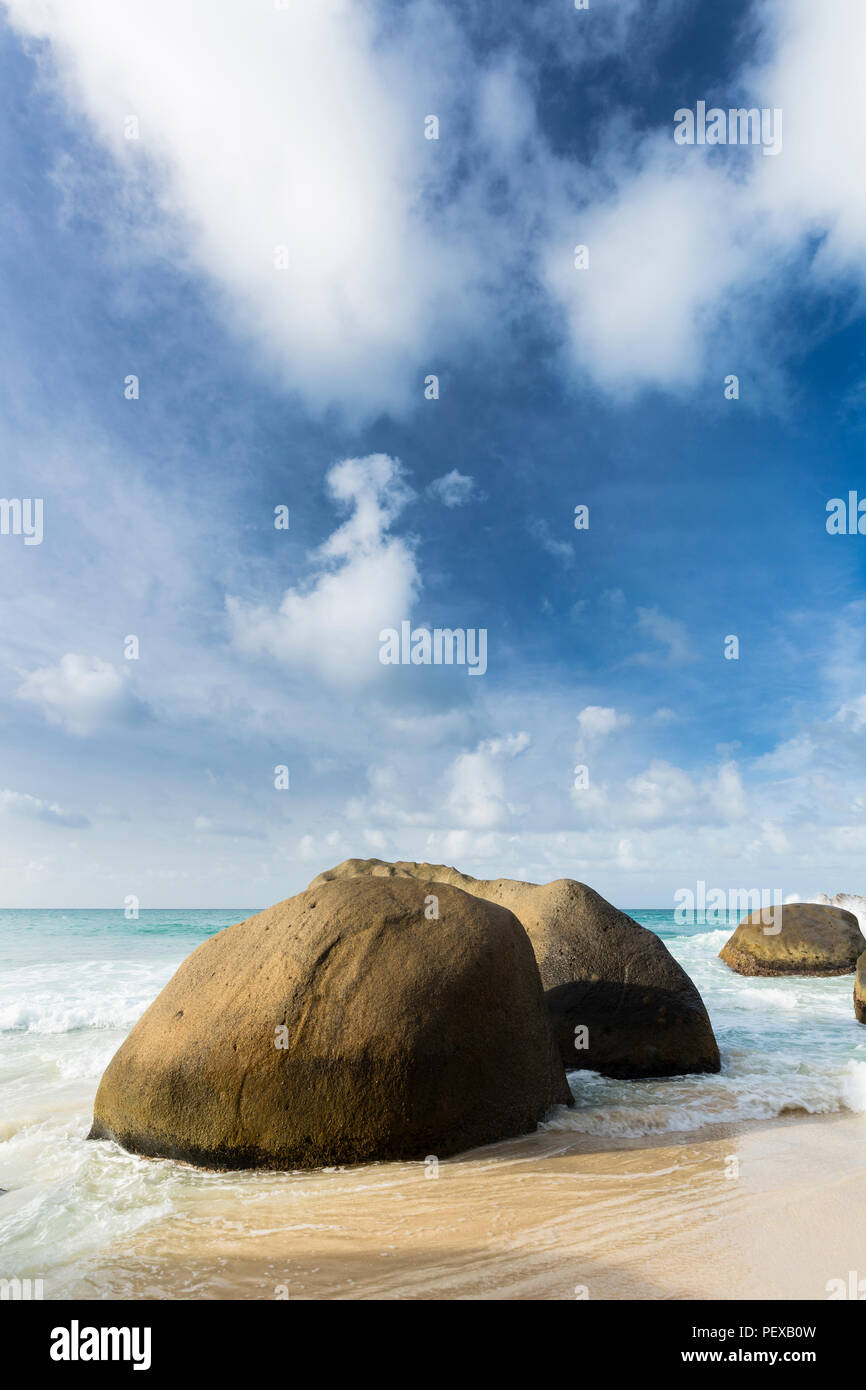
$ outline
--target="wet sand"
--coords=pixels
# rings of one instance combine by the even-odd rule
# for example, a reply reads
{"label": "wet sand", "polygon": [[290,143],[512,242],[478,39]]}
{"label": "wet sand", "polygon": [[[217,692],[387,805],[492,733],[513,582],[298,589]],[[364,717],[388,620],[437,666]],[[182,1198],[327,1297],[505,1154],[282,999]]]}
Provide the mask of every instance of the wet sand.
{"label": "wet sand", "polygon": [[183,1207],[126,1243],[106,1249],[70,1281],[73,1295],[93,1298],[394,1299],[827,1299],[827,1282],[856,1270],[866,1279],[866,1118],[845,1113],[816,1117],[798,1114],[649,1141],[602,1140],[548,1131],[439,1163],[438,1177],[427,1177],[424,1164],[396,1164],[302,1175],[209,1175],[185,1197]]}

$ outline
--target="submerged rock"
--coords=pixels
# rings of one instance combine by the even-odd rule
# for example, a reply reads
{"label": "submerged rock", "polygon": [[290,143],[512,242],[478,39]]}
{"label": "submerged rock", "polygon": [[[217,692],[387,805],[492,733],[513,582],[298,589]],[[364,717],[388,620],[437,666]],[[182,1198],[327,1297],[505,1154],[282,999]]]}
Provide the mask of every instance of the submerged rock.
{"label": "submerged rock", "polygon": [[512,913],[450,886],[373,879],[322,884],[214,935],[188,957],[115,1054],[99,1085],[90,1138],[111,1138],[139,1154],[177,1158],[204,1166],[292,1168],[449,1154],[530,1131],[553,1105],[572,1099],[551,1033],[532,947]]}
{"label": "submerged rock", "polygon": [[739,974],[757,976],[780,975],[833,976],[854,972],[859,955],[866,949],[866,943],[854,914],[839,907],[813,903],[788,903],[752,913],[740,922],[720,953],[720,958]]}
{"label": "submerged rock", "polygon": [[567,878],[541,885],[506,879],[478,880],[447,866],[402,861],[391,864],[377,859],[350,859],[314,879],[310,887],[360,877],[408,878],[455,885],[484,900],[506,907],[520,920],[532,944],[538,964],[551,1022],[564,1065],[570,1069],[593,1069],[611,1077],[638,1078],[720,1070],[718,1046],[699,991],[659,938],[585,885]]}
{"label": "submerged rock", "polygon": [[854,991],[854,1005],[855,1015],[859,1023],[866,1024],[866,951],[857,959]]}

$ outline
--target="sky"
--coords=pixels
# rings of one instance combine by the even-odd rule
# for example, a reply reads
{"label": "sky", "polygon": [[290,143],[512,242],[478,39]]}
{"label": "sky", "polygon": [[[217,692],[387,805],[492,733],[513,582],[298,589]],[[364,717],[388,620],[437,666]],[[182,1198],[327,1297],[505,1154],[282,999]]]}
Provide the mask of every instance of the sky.
{"label": "sky", "polygon": [[[866,180],[866,10],[859,1],[590,0],[487,4],[449,0],[0,0],[0,449],[3,499],[42,503],[41,539],[0,508],[0,905],[23,907],[260,907],[301,890],[320,871],[350,856],[446,862],[478,877],[579,878],[622,907],[669,907],[684,887],[861,893],[866,838],[865,535],[828,533],[828,502],[866,491]],[[381,633],[402,625],[486,633],[486,666],[383,663]],[[678,143],[676,113],[701,104],[775,112],[777,145]]]}

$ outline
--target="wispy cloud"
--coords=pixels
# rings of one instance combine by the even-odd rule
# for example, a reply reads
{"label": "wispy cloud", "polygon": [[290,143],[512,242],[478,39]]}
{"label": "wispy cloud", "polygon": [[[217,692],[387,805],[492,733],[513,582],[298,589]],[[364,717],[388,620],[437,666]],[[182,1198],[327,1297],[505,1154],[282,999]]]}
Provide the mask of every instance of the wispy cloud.
{"label": "wispy cloud", "polygon": [[[675,665],[684,664],[689,659],[691,648],[687,633],[683,623],[660,612],[656,609],[639,607],[637,611],[637,626],[639,631],[654,640],[663,650],[661,657]],[[636,663],[644,663],[659,659],[659,652],[639,652],[629,659]]]}
{"label": "wispy cloud", "polygon": [[[536,310],[562,328],[566,367],[616,393],[656,386],[678,393],[706,373],[708,340],[721,334],[752,365],[773,321],[774,293],[798,266],[826,285],[866,287],[866,222],[852,169],[857,163],[866,102],[854,73],[840,75],[838,57],[866,42],[866,13],[858,0],[840,0],[826,11],[809,0],[762,0],[753,7],[765,58],[731,76],[728,106],[771,105],[785,111],[785,146],[781,159],[753,158],[750,149],[676,146],[671,116],[642,131],[631,128],[626,112],[613,112],[591,158],[564,157],[545,130],[527,45],[541,58],[549,45],[572,70],[612,49],[628,63],[647,51],[648,31],[641,5],[617,4],[615,17],[553,12],[528,21],[516,16],[513,41],[493,57],[478,44],[471,17],[435,0],[407,6],[397,22],[392,7],[331,1],[266,8],[253,21],[246,6],[186,0],[182,24],[172,0],[153,0],[131,20],[128,8],[95,0],[4,0],[13,24],[48,43],[58,84],[133,185],[143,188],[162,216],[161,253],[199,267],[220,287],[226,315],[315,410],[335,402],[371,419],[379,409],[402,410],[419,391],[436,352],[465,350],[517,307],[518,267],[528,267],[540,292]],[[590,270],[574,269],[575,239],[590,248]],[[441,122],[437,140],[424,137],[429,112]],[[675,18],[682,5],[654,6],[654,17]],[[780,269],[775,291],[764,284],[770,262]],[[130,115],[138,122],[136,139],[125,138]]]}
{"label": "wispy cloud", "polygon": [[19,698],[37,707],[49,723],[60,725],[76,735],[87,736],[109,727],[139,722],[146,717],[146,710],[143,704],[131,691],[126,681],[110,662],[76,653],[66,653],[56,666],[37,669],[27,674],[18,689]]}
{"label": "wispy cloud", "polygon": [[251,654],[266,654],[296,671],[310,670],[328,682],[345,686],[370,683],[382,674],[377,634],[385,627],[396,626],[408,616],[421,583],[410,541],[389,534],[392,525],[412,496],[399,462],[382,454],[340,462],[328,473],[328,489],[337,503],[352,508],[350,516],[319,549],[313,560],[313,574],[305,584],[287,590],[276,610],[251,605],[232,595],[226,601],[232,639],[238,649]]}
{"label": "wispy cloud", "polygon": [[435,479],[427,486],[427,494],[439,501],[448,508],[456,508],[467,504],[472,497],[476,490],[475,481],[471,476],[462,474],[455,468],[448,473]]}
{"label": "wispy cloud", "polygon": [[78,829],[90,827],[91,821],[83,814],[69,813],[56,803],[49,803],[39,798],[26,793],[20,793],[3,788],[0,792],[0,811],[12,816],[38,820],[61,827]]}

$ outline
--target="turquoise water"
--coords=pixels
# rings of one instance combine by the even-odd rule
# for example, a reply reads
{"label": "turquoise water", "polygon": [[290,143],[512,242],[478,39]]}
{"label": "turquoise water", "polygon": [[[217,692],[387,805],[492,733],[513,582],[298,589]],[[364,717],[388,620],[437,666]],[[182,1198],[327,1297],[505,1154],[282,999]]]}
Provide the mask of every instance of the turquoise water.
{"label": "turquoise water", "polygon": [[[22,1277],[64,1267],[67,1287],[80,1287],[89,1260],[153,1223],[190,1208],[216,1182],[230,1209],[233,1191],[247,1204],[256,1185],[274,1182],[263,1174],[205,1175],[178,1164],[140,1160],[110,1144],[85,1142],[100,1074],[129,1030],[181,962],[203,939],[258,909],[216,911],[142,911],[137,921],[127,921],[121,911],[0,911],[0,1188],[0,1247],[10,1271]],[[621,1083],[580,1071],[570,1077],[576,1107],[558,1109],[544,1122],[547,1129],[608,1136],[611,1142],[654,1135],[694,1133],[713,1123],[773,1117],[792,1110],[866,1112],[866,1029],[854,1021],[851,976],[828,979],[748,979],[734,974],[717,957],[733,926],[678,928],[671,912],[631,910],[634,917],[659,934],[696,983],[709,1010],[722,1055],[721,1075]],[[301,1173],[290,1180],[302,1186],[312,1180]]]}

